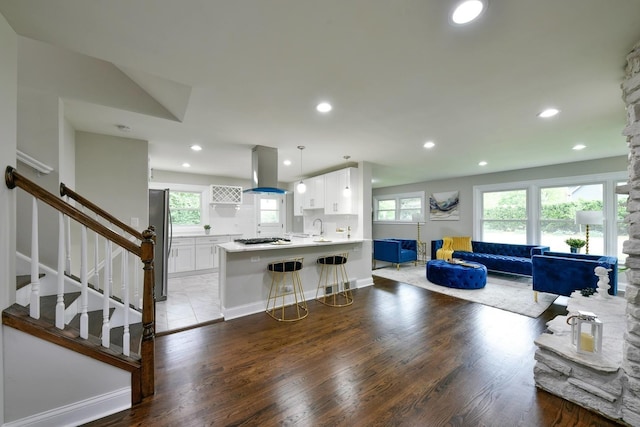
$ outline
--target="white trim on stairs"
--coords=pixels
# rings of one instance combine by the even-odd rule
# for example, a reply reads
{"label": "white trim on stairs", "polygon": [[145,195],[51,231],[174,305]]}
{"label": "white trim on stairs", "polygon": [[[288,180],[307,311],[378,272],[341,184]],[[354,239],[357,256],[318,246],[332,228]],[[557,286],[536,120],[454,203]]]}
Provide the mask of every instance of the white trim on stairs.
{"label": "white trim on stairs", "polygon": [[131,408],[131,392],[130,388],[123,388],[108,393],[47,411],[15,421],[3,424],[3,427],[20,427],[27,426],[31,427],[70,426],[75,426],[99,419],[114,413]]}

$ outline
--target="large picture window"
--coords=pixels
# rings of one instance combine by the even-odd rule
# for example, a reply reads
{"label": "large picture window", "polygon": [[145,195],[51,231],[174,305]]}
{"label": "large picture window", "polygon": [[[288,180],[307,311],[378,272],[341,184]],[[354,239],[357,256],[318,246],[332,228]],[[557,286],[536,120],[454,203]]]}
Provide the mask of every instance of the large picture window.
{"label": "large picture window", "polygon": [[576,224],[576,211],[602,211],[603,223],[589,225],[589,253],[616,256],[623,260],[622,243],[629,238],[625,221],[627,195],[616,194],[616,186],[623,185],[626,173],[616,173],[592,175],[478,186],[474,186],[474,225],[473,238],[478,240],[509,243],[545,245],[558,252],[570,252],[565,240],[571,237],[586,240],[585,225]]}
{"label": "large picture window", "polygon": [[526,244],[527,238],[527,190],[512,190],[508,191],[487,192],[483,193],[482,206],[482,233],[484,241],[520,244]]}
{"label": "large picture window", "polygon": [[[546,187],[540,189],[540,218],[541,244],[550,247],[552,251],[561,252],[567,251],[568,246],[564,241],[568,238],[585,238],[585,229],[576,223],[576,211],[603,211],[603,184],[588,184],[586,185],[574,185],[558,187]],[[590,225],[590,253],[604,254],[604,247],[603,224]]]}
{"label": "large picture window", "polygon": [[374,221],[381,222],[414,222],[416,218],[424,219],[424,192],[410,193],[390,195],[381,195],[374,198]]}

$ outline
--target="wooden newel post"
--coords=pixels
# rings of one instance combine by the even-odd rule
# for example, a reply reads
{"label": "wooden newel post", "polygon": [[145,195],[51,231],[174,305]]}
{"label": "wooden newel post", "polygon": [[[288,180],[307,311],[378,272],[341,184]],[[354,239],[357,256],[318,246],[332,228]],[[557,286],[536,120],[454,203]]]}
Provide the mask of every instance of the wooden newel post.
{"label": "wooden newel post", "polygon": [[142,232],[143,238],[141,245],[141,259],[144,265],[144,279],[142,315],[143,333],[141,347],[142,370],[141,374],[142,378],[142,397],[153,395],[155,391],[155,310],[154,283],[154,254],[155,234],[153,229],[148,229]]}

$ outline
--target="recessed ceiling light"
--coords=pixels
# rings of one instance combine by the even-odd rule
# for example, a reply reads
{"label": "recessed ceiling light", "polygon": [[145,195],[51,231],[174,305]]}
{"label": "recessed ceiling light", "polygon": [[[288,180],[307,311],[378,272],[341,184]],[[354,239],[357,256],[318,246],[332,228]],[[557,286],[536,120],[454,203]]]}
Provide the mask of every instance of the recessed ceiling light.
{"label": "recessed ceiling light", "polygon": [[480,166],[486,166],[488,163],[485,161],[481,161],[477,164]]}
{"label": "recessed ceiling light", "polygon": [[332,105],[327,102],[321,102],[316,106],[316,110],[321,113],[326,113],[331,111],[332,109]]}
{"label": "recessed ceiling light", "polygon": [[428,149],[433,148],[435,145],[436,144],[432,141],[429,141],[425,142],[423,146]]}
{"label": "recessed ceiling light", "polygon": [[191,166],[190,164],[185,162],[185,163],[182,164],[183,167],[188,168]]}
{"label": "recessed ceiling light", "polygon": [[586,148],[586,145],[582,144],[576,144],[572,149],[577,151],[582,150]]}
{"label": "recessed ceiling light", "polygon": [[203,148],[199,145],[195,144],[190,146],[191,150],[196,151],[201,151],[202,149]]}
{"label": "recessed ceiling light", "polygon": [[482,12],[484,8],[484,3],[479,0],[467,0],[458,4],[455,8],[451,16],[451,20],[456,24],[460,25],[469,23],[479,17]]}
{"label": "recessed ceiling light", "polygon": [[544,110],[538,114],[538,117],[545,118],[549,118],[554,116],[558,114],[559,112],[559,110],[554,108],[549,108]]}
{"label": "recessed ceiling light", "polygon": [[289,160],[284,160],[283,163],[285,166],[289,166],[293,163]]}

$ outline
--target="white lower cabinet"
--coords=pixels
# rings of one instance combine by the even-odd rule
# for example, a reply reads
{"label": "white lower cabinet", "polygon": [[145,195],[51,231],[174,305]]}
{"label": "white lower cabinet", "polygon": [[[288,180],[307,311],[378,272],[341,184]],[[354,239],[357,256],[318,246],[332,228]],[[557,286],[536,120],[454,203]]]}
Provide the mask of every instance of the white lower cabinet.
{"label": "white lower cabinet", "polygon": [[219,235],[216,236],[178,237],[172,238],[172,248],[169,256],[168,269],[169,274],[188,273],[197,273],[198,271],[215,269],[219,267],[218,244],[229,242],[233,239],[241,237],[240,235]]}
{"label": "white lower cabinet", "polygon": [[168,270],[169,273],[177,273],[194,270],[195,268],[195,260],[194,256],[195,252],[195,238],[179,238],[177,239],[172,239],[171,250],[169,255]]}
{"label": "white lower cabinet", "polygon": [[198,270],[218,268],[219,264],[218,255],[218,249],[216,245],[230,241],[229,236],[217,236],[215,237],[200,237],[196,238],[196,243],[195,252],[196,256],[195,265],[195,269]]}

